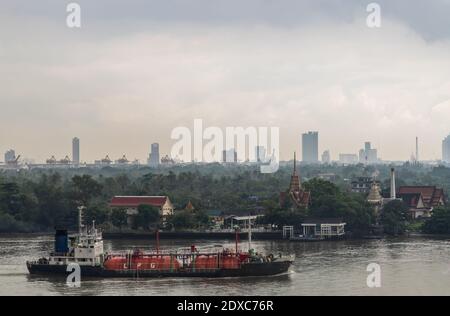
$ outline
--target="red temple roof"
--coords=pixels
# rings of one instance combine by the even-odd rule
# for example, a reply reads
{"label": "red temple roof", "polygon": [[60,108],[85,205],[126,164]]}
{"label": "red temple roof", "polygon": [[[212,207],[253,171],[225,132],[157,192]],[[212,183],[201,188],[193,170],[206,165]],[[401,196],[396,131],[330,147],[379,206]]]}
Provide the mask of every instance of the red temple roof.
{"label": "red temple roof", "polygon": [[136,208],[140,205],[149,205],[157,207],[162,207],[166,202],[168,198],[167,196],[116,196],[111,199],[110,206],[113,207],[132,207]]}
{"label": "red temple roof", "polygon": [[398,193],[399,197],[407,197],[412,195],[421,196],[426,207],[435,207],[440,206],[445,199],[444,193],[443,189],[439,189],[435,186],[403,186],[399,188]]}

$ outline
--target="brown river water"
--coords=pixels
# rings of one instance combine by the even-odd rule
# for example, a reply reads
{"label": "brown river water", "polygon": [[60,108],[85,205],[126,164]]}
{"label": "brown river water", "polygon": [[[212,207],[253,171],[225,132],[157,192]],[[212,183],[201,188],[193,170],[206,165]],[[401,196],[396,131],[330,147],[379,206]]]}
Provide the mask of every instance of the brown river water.
{"label": "brown river water", "polygon": [[[276,253],[295,254],[296,258],[290,272],[280,276],[215,279],[182,279],[178,278],[162,279],[106,279],[82,280],[79,289],[67,286],[64,279],[30,276],[24,262],[44,256],[53,248],[53,236],[23,236],[0,236],[0,295],[180,295],[184,296],[219,295],[235,295],[239,296],[252,295],[450,295],[450,239],[433,239],[420,237],[396,239],[305,243],[281,241],[253,241],[253,247],[258,251],[268,253]],[[136,248],[144,249],[154,247],[154,240],[105,240],[105,250],[110,251],[118,251]],[[162,240],[162,247],[167,249],[188,246],[192,244],[200,245],[220,244],[233,248],[233,241],[222,241]],[[367,272],[367,268],[372,262],[380,266],[381,287],[371,288],[367,285],[367,278],[371,272]],[[245,249],[246,245],[244,240],[241,248]]]}

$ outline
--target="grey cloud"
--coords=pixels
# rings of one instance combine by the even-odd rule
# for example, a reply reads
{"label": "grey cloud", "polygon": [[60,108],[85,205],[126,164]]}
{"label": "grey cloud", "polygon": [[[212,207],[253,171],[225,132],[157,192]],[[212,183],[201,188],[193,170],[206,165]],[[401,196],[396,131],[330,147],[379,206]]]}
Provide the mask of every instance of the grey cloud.
{"label": "grey cloud", "polygon": [[[108,35],[112,36],[125,32],[138,32],[155,23],[200,23],[214,25],[235,24],[261,24],[284,27],[307,25],[316,23],[329,22],[351,23],[356,19],[365,19],[367,3],[376,2],[381,5],[384,17],[404,23],[428,40],[450,39],[450,0],[435,0],[431,1],[415,0],[309,0],[180,0],[99,0],[95,1],[87,0],[73,0],[82,6],[85,22],[88,27],[95,31],[95,27],[112,30]],[[5,1],[0,5],[1,11],[8,15],[35,16],[45,17],[59,22],[65,18],[63,14],[66,3],[59,0],[41,0],[35,1],[23,0]]]}

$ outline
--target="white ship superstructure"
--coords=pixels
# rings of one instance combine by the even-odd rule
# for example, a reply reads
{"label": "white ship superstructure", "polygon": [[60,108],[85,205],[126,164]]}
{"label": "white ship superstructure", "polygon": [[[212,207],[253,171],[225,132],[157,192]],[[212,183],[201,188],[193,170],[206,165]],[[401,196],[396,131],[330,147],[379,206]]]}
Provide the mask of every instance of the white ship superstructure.
{"label": "white ship superstructure", "polygon": [[67,265],[71,263],[76,263],[82,266],[100,266],[103,264],[105,255],[102,235],[100,231],[96,229],[94,221],[90,228],[83,226],[83,207],[79,207],[79,234],[70,237],[67,235],[67,231],[59,231],[59,235],[57,234],[55,240],[55,251],[50,254],[49,258],[45,258],[39,259],[39,263],[45,263],[51,265]]}

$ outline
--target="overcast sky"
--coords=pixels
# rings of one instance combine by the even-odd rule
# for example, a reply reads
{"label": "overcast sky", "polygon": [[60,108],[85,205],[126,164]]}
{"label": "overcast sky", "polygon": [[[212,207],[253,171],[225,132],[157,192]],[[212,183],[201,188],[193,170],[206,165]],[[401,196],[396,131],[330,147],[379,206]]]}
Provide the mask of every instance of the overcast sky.
{"label": "overcast sky", "polygon": [[311,129],[320,131],[320,152],[329,148],[335,160],[339,153],[357,153],[365,141],[371,141],[385,160],[407,160],[414,150],[416,135],[421,138],[421,155],[423,159],[441,158],[441,141],[450,131],[450,0],[400,0],[378,1],[382,10],[382,27],[374,29],[366,27],[366,5],[372,1],[348,0],[335,1],[267,0],[101,0],[80,0],[82,29],[71,29],[66,26],[66,5],[71,1],[51,0],[1,0],[0,8],[0,152],[13,148],[24,157],[42,161],[54,154],[60,159],[71,152],[71,137],[78,136],[81,140],[81,159],[90,162],[109,154],[114,160],[126,153],[129,159],[146,159],[152,142],[160,142],[162,154],[169,153],[173,142],[169,139],[172,129],[179,126],[193,127],[194,118],[203,119],[206,126],[280,126],[281,159],[289,159],[293,150],[300,151],[300,134]]}

